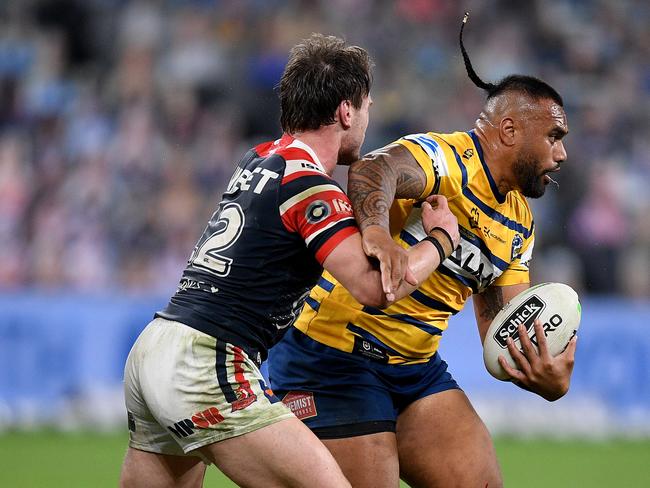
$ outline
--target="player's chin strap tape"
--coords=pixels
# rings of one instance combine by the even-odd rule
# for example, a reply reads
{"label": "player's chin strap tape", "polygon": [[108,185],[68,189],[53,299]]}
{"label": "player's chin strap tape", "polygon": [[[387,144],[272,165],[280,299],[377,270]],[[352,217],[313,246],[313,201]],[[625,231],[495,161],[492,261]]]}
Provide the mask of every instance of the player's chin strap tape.
{"label": "player's chin strap tape", "polygon": [[[422,240],[426,240],[432,243],[436,248],[439,254],[440,260],[440,264],[445,260],[447,256],[451,254],[455,247],[452,239],[450,235],[444,228],[440,227],[435,227],[430,229],[427,236]],[[433,231],[439,231],[446,237],[449,242],[450,249],[448,253],[445,252],[443,246],[437,238],[430,235]]]}

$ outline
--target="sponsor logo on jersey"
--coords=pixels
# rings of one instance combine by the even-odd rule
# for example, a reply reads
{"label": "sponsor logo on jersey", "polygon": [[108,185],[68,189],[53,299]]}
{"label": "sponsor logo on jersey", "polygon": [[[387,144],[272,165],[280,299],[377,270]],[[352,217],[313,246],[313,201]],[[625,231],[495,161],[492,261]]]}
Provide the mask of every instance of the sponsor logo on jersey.
{"label": "sponsor logo on jersey", "polygon": [[252,187],[255,194],[260,194],[271,179],[277,179],[280,175],[273,171],[260,167],[255,168],[253,171],[239,167],[238,167],[232,177],[224,194],[229,195],[241,191],[249,191]]}
{"label": "sponsor logo on jersey", "polygon": [[511,261],[517,258],[521,257],[521,250],[523,246],[523,239],[521,235],[520,234],[516,234],[513,238],[512,242],[511,253]]}
{"label": "sponsor logo on jersey", "polygon": [[315,171],[321,172],[320,168],[315,164],[306,160],[301,160],[299,165],[303,168]]}
{"label": "sponsor logo on jersey", "polygon": [[183,419],[175,422],[173,426],[167,426],[168,430],[178,437],[183,438],[193,435],[195,429],[205,429],[222,422],[224,418],[216,407],[213,406],[193,414],[190,419]]}
{"label": "sponsor logo on jersey", "polygon": [[301,420],[317,416],[317,411],[313,394],[312,392],[300,392],[290,391],[283,397],[282,402],[289,407],[296,417]]}
{"label": "sponsor logo on jersey", "polygon": [[483,229],[483,233],[485,237],[494,239],[504,244],[506,243],[506,240],[488,226],[484,226]]}
{"label": "sponsor logo on jersey", "polygon": [[470,228],[472,229],[479,228],[479,211],[477,207],[473,207],[470,212],[469,220]]}
{"label": "sponsor logo on jersey", "polygon": [[315,224],[324,220],[331,214],[331,207],[326,201],[322,200],[316,200],[309,204],[305,211],[305,217],[307,221],[311,224]]}
{"label": "sponsor logo on jersey", "polygon": [[461,243],[448,258],[444,263],[453,263],[457,268],[450,265],[446,264],[453,271],[467,277],[470,277],[477,282],[479,290],[483,290],[488,286],[501,274],[501,270],[492,264],[487,256],[486,256],[474,245],[467,241],[461,239]]}
{"label": "sponsor logo on jersey", "polygon": [[514,341],[519,337],[518,326],[523,324],[528,334],[532,330],[535,319],[539,317],[542,311],[545,309],[546,305],[538,296],[533,295],[512,312],[504,322],[502,326],[494,333],[494,338],[503,349],[507,348],[507,338],[511,336]]}
{"label": "sponsor logo on jersey", "polygon": [[204,284],[205,283],[195,280],[186,278],[182,278],[180,281],[177,291],[182,291],[190,289],[200,290]]}
{"label": "sponsor logo on jersey", "polygon": [[463,153],[463,158],[466,159],[470,159],[474,154],[474,150],[471,148],[467,148]]}
{"label": "sponsor logo on jersey", "polygon": [[182,292],[188,290],[199,290],[210,293],[219,293],[219,288],[212,285],[208,285],[207,283],[187,278],[182,278],[177,289],[177,293]]}
{"label": "sponsor logo on jersey", "polygon": [[350,203],[342,199],[338,198],[337,198],[333,200],[333,204],[335,209],[338,213],[351,214],[354,212]]}

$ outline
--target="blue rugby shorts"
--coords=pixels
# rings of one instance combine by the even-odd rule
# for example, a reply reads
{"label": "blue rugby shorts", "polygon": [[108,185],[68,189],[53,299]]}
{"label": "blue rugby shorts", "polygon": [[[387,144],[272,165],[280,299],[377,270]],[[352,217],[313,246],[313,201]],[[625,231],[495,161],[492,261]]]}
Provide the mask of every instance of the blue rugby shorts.
{"label": "blue rugby shorts", "polygon": [[437,353],[426,363],[410,365],[391,365],[353,353],[344,352],[315,341],[297,329],[291,327],[281,341],[270,350],[268,365],[269,379],[274,392],[321,439],[343,438],[380,432],[394,432],[398,415],[407,407],[417,400],[433,394],[460,387],[447,370],[447,365]]}

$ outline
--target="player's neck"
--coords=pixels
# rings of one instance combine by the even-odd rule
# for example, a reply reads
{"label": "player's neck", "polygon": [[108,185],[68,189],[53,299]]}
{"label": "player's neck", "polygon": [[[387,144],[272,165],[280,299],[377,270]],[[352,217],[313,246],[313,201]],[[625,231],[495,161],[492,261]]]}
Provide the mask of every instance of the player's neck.
{"label": "player's neck", "polygon": [[314,151],[326,173],[331,176],[333,173],[337,163],[340,146],[340,140],[337,134],[330,125],[314,131],[307,131],[292,134],[294,138],[309,146]]}
{"label": "player's neck", "polygon": [[499,146],[498,141],[491,133],[491,127],[480,123],[480,119],[476,125],[474,131],[478,138],[483,152],[483,158],[498,189],[501,195],[505,195],[513,189],[510,184],[508,179],[510,168],[506,158],[504,156],[503,152]]}

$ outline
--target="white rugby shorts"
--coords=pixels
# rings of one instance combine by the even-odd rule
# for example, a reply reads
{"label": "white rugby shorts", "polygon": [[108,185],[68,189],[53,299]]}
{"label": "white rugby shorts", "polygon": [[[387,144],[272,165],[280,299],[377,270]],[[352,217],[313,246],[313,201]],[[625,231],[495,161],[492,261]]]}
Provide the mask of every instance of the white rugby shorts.
{"label": "white rugby shorts", "polygon": [[[277,399],[266,385],[258,367],[240,347],[217,339],[178,322],[157,318],[150,322],[132,347],[125,366],[124,387],[131,447],[145,451],[163,454],[182,455],[209,444],[248,433],[293,416],[289,409]],[[205,459],[199,453],[191,453]]]}

